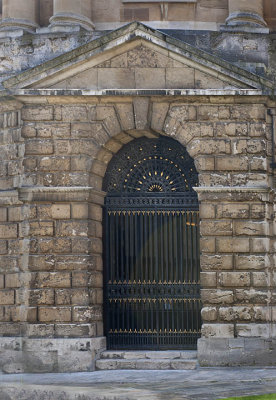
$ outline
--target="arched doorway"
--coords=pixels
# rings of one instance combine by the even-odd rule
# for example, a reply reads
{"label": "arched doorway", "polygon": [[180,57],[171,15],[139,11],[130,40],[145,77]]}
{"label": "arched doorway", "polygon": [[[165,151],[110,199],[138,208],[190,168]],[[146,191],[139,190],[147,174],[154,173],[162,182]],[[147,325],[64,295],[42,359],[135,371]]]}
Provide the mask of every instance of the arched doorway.
{"label": "arched doorway", "polygon": [[201,323],[200,312],[201,308],[199,278],[200,271],[199,256],[199,230],[198,199],[193,187],[198,185],[198,177],[193,160],[182,145],[170,138],[160,136],[155,139],[139,138],[124,146],[110,161],[103,183],[103,189],[107,192],[104,216],[104,246],[105,250],[104,271],[104,322],[108,349],[194,349],[200,334]]}

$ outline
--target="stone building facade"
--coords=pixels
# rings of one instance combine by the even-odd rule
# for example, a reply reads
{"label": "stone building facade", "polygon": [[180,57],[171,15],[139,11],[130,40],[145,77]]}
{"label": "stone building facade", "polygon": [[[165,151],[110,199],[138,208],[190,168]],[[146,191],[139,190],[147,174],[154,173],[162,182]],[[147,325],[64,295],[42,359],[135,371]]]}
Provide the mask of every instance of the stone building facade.
{"label": "stone building facade", "polygon": [[275,147],[273,143],[276,111],[275,92],[275,30],[276,12],[274,2],[269,0],[189,0],[184,1],[81,0],[27,1],[3,0],[0,30],[1,111],[0,118],[0,337],[0,365],[3,372],[89,371],[95,369],[95,361],[106,347],[103,313],[103,210],[106,194],[103,190],[103,182],[109,163],[124,146],[138,138],[171,137],[193,158],[200,184],[195,189],[198,195],[200,222],[202,328],[198,346],[198,359],[202,366],[275,365],[276,354],[275,179]]}

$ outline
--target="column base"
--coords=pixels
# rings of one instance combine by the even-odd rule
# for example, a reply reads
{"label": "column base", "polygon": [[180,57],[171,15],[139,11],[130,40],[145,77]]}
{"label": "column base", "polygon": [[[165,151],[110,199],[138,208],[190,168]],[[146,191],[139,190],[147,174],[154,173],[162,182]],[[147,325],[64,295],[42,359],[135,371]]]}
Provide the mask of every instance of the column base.
{"label": "column base", "polygon": [[95,27],[91,20],[88,18],[84,16],[80,15],[76,15],[72,13],[58,13],[56,14],[50,18],[50,24],[49,28],[52,30],[62,32],[64,31],[67,32],[71,30],[76,26],[88,31],[92,31],[96,28]]}
{"label": "column base", "polygon": [[232,32],[239,32],[260,33],[270,33],[266,23],[262,17],[258,14],[251,12],[232,12],[226,20],[226,24],[221,26],[220,29],[221,31]]}
{"label": "column base", "polygon": [[254,338],[201,338],[198,342],[198,361],[201,367],[211,367],[220,366],[224,367],[245,366],[276,366],[276,338],[272,339],[252,337]]}
{"label": "column base", "polygon": [[6,18],[1,21],[0,26],[0,37],[12,37],[21,36],[25,33],[35,33],[35,31],[38,27],[38,25],[37,24],[27,20],[21,19]]}
{"label": "column base", "polygon": [[84,338],[38,339],[34,339],[15,337],[0,337],[0,372],[5,373],[32,373],[75,372],[86,372],[95,370],[95,362],[101,352],[106,350],[106,341],[105,337],[89,338]]}

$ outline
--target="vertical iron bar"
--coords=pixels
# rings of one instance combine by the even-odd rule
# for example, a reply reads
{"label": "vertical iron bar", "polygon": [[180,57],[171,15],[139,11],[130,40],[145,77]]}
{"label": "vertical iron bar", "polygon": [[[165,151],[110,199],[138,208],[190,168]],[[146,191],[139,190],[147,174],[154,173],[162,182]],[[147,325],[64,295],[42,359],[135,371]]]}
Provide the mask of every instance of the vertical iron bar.
{"label": "vertical iron bar", "polygon": [[115,212],[115,225],[116,229],[115,238],[116,248],[115,252],[116,262],[116,270],[115,279],[117,283],[120,279],[119,278],[119,221],[118,214],[119,213]]}
{"label": "vertical iron bar", "polygon": [[125,261],[126,259],[125,268],[125,277],[127,283],[129,280],[129,242],[130,238],[129,231],[129,220],[127,212],[126,212],[124,216],[125,226]]}

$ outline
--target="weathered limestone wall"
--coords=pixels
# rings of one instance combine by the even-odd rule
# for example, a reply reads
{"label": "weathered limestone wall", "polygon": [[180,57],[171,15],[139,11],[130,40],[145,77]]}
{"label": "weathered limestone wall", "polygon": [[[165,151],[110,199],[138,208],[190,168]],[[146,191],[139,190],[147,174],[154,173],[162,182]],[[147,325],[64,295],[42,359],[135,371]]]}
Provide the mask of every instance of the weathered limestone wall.
{"label": "weathered limestone wall", "polygon": [[[108,163],[116,152],[126,143],[142,135],[153,136],[159,133],[171,136],[184,145],[195,160],[201,186],[198,190],[201,216],[202,285],[203,317],[202,338],[199,344],[199,360],[204,365],[275,364],[275,241],[274,237],[272,175],[269,165],[271,153],[271,119],[267,115],[266,98],[218,97],[85,97],[33,98],[24,104],[21,114],[23,125],[22,132],[25,148],[23,164],[24,172],[18,193],[16,208],[4,202],[1,215],[4,220],[1,229],[3,251],[9,259],[9,274],[4,278],[7,266],[4,257],[0,276],[2,311],[0,315],[1,345],[14,348],[12,359],[1,354],[2,368],[5,372],[33,370],[48,371],[90,370],[94,368],[94,360],[100,350],[104,349],[102,310],[102,206],[103,202],[102,181]],[[19,240],[25,245],[21,264],[10,269],[12,247]],[[14,313],[21,304],[19,316]]]}

